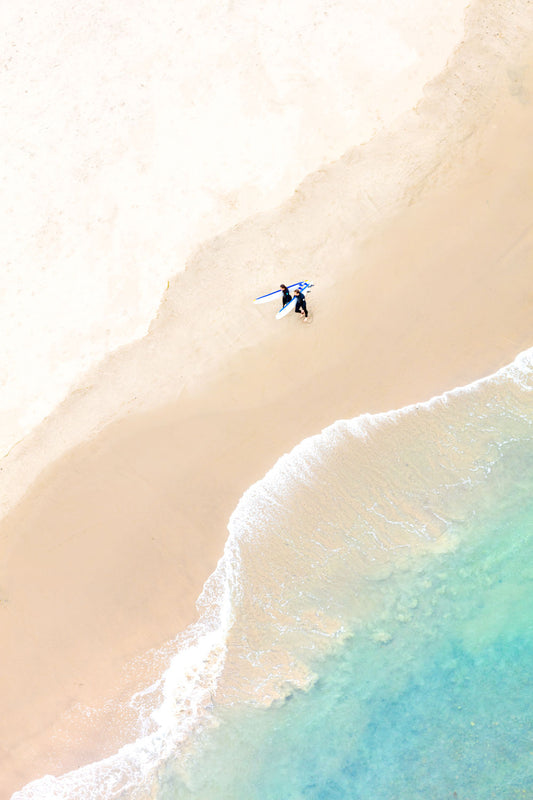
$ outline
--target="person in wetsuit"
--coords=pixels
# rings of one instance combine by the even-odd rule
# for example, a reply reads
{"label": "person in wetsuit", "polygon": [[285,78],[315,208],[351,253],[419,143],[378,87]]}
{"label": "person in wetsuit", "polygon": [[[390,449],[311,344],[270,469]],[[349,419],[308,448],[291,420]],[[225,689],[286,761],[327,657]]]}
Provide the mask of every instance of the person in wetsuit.
{"label": "person in wetsuit", "polygon": [[280,288],[282,291],[282,295],[283,307],[285,307],[292,299],[289,289],[283,284],[282,285],[281,283]]}
{"label": "person in wetsuit", "polygon": [[296,296],[295,312],[304,315],[304,321],[307,321],[308,314],[305,297],[304,293],[299,289],[295,289],[294,295]]}

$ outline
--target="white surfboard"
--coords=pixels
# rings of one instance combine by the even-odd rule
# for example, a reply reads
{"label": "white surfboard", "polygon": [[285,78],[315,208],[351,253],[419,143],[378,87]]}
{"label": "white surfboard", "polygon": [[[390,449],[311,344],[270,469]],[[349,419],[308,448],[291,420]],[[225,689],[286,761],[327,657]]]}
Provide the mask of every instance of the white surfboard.
{"label": "white surfboard", "polygon": [[[273,300],[280,299],[276,296],[281,294],[282,290],[278,289],[265,295],[258,297],[253,300],[254,304],[259,304],[272,301]],[[301,281],[287,286],[288,289],[297,288],[301,286],[304,282]]]}
{"label": "white surfboard", "polygon": [[[293,299],[277,312],[276,319],[280,319],[287,315],[289,312],[294,311],[296,304],[297,299],[296,295]],[[303,282],[297,285],[297,286],[302,294],[306,295],[314,285],[308,282]]]}

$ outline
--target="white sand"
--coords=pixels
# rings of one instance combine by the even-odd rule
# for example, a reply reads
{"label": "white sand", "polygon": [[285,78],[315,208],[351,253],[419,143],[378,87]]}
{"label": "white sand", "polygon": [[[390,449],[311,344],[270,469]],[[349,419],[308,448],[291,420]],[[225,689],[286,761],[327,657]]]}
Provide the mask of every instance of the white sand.
{"label": "white sand", "polygon": [[[112,752],[134,732],[133,720],[116,716],[120,701],[161,669],[157,657],[145,657],[195,618],[195,600],[222,551],[229,516],[243,491],[297,442],[338,418],[401,407],[490,373],[531,344],[533,239],[533,163],[530,144],[533,136],[533,55],[523,53],[506,62],[477,37],[458,53],[447,75],[429,87],[426,100],[393,136],[382,136],[306,182],[291,201],[274,213],[254,218],[199,252],[186,273],[176,279],[147,339],[110,360],[91,376],[94,384],[70,399],[6,466],[6,489],[13,497],[81,431],[88,439],[44,471],[2,525],[0,636],[6,645],[0,667],[0,681],[10,692],[2,701],[0,787],[4,794],[48,771],[59,773]],[[275,323],[270,306],[252,306],[249,286],[263,290],[304,273],[318,282],[309,302],[314,322],[306,326],[295,317]],[[144,414],[130,414],[91,437],[116,398],[121,416],[137,393],[153,402],[158,395],[165,405]],[[217,314],[216,298],[231,300],[233,314]],[[88,723],[82,710],[85,704],[100,709]],[[219,294],[213,299],[208,289],[214,280]],[[400,145],[416,141],[407,154]],[[446,104],[448,115],[434,113]],[[139,655],[134,670],[125,668]]]}
{"label": "white sand", "polygon": [[[2,102],[6,114],[2,137],[2,281],[0,295],[0,456],[49,413],[83,373],[111,350],[146,334],[169,279],[182,269],[197,245],[258,211],[271,208],[286,198],[307,174],[341,155],[348,147],[363,141],[417,101],[424,84],[444,67],[447,55],[462,36],[464,0],[416,0],[407,15],[400,0],[390,0],[371,9],[347,0],[332,3],[292,1],[290,7],[260,0],[225,6],[207,0],[185,3],[159,0],[156,13],[148,2],[85,3],[75,7],[65,0],[34,4],[16,0],[2,7],[3,59]],[[72,431],[68,444],[80,440]]]}

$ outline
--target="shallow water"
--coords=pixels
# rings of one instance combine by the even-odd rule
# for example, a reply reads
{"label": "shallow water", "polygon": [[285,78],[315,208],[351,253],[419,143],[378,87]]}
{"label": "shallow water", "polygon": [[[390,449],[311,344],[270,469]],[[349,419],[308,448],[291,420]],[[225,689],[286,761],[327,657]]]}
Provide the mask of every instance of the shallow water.
{"label": "shallow water", "polygon": [[201,598],[203,613],[199,623],[175,641],[177,656],[153,692],[138,698],[147,721],[146,736],[123,748],[117,755],[60,778],[36,781],[14,796],[21,800],[40,798],[156,798],[163,800],[226,798],[454,798],[523,798],[531,792],[532,619],[533,451],[533,353],[531,349],[492,377],[400,411],[340,421],[300,444],[244,495],[231,518],[225,551]]}
{"label": "shallow water", "polygon": [[[202,622],[176,640],[177,658],[142,709],[148,733],[111,758],[62,777],[34,782],[15,795],[19,798],[99,798],[188,798],[441,798],[509,798],[533,796],[530,760],[531,653],[531,533],[533,473],[531,457],[531,356],[481,384],[399,412],[339,422],[282,458],[268,476],[249,490],[232,516],[225,555],[202,595]],[[500,31],[498,14],[510,19],[507,5],[494,2],[495,30]],[[438,80],[433,88],[436,119],[442,115]],[[57,257],[51,223],[47,252]],[[126,215],[121,228],[143,230]],[[368,180],[380,192],[372,162]],[[475,91],[466,93],[473,106],[480,99]],[[177,242],[164,239],[167,256]],[[141,243],[152,253],[153,235]],[[94,175],[94,198],[97,206],[99,183]],[[395,175],[385,159],[380,169]],[[78,367],[63,380],[62,392]],[[77,227],[65,226],[67,239]],[[101,252],[109,253],[104,236]],[[39,401],[45,397],[39,380]]]}
{"label": "shallow water", "polygon": [[454,552],[420,559],[416,567],[388,580],[381,614],[359,626],[337,652],[315,665],[317,676],[314,686],[307,692],[295,692],[283,705],[266,709],[237,705],[218,714],[219,728],[206,734],[200,753],[190,760],[180,778],[169,765],[160,780],[159,800],[186,798],[370,798],[380,800],[423,798],[503,798],[530,797],[533,793],[531,707],[533,699],[533,559],[533,449],[530,442],[512,443],[483,490],[483,502],[472,508],[468,519],[453,526],[462,541]]}

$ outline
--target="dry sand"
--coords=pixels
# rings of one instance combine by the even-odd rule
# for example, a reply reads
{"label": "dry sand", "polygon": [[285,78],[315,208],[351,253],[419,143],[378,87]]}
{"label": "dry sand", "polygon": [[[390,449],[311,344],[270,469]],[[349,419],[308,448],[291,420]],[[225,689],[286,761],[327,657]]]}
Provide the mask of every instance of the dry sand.
{"label": "dry sand", "polygon": [[[495,112],[466,143],[456,163],[428,181],[411,203],[378,226],[344,258],[342,283],[316,288],[309,298],[312,322],[304,325],[295,315],[277,324],[270,306],[250,307],[250,314],[273,322],[273,338],[241,350],[205,383],[158,410],[117,421],[49,466],[1,525],[0,611],[2,710],[0,721],[0,796],[5,797],[28,781],[49,772],[57,774],[111,753],[134,733],[134,725],[119,703],[162,668],[159,657],[133,660],[162,645],[196,618],[195,601],[223,550],[228,518],[243,491],[295,444],[339,418],[402,407],[488,375],[532,344],[533,276],[533,142],[532,59],[516,94],[507,87]],[[88,719],[83,707],[99,709]]]}

